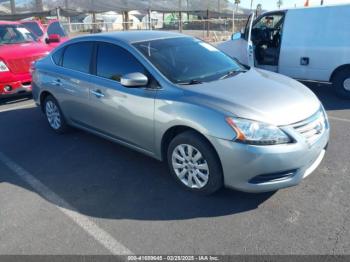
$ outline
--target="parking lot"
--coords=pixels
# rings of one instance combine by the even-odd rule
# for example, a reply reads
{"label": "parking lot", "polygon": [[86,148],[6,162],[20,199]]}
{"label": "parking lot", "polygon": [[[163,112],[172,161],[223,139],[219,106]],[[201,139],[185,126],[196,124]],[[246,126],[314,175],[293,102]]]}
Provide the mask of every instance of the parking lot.
{"label": "parking lot", "polygon": [[337,99],[328,86],[313,85],[312,89],[321,100],[329,114],[331,126],[331,139],[326,158],[318,169],[298,186],[270,193],[250,194],[227,190],[208,197],[194,195],[179,188],[168,174],[166,165],[129,149],[76,129],[66,135],[58,135],[51,131],[43,115],[29,97],[8,98],[0,100],[0,254],[199,254],[349,254],[350,240],[350,131],[350,101]]}

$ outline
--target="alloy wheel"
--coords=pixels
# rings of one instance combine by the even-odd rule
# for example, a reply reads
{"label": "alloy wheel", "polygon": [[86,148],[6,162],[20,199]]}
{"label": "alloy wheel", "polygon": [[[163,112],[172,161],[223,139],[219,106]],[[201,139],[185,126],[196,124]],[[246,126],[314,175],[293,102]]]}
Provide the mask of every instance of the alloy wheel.
{"label": "alloy wheel", "polygon": [[186,186],[193,189],[200,189],[206,186],[208,182],[209,178],[209,169],[208,164],[202,153],[196,148],[190,145],[186,144],[181,144],[176,147],[173,151],[172,156],[172,166],[179,180]]}
{"label": "alloy wheel", "polygon": [[56,130],[60,128],[61,126],[61,115],[59,110],[57,106],[53,101],[50,100],[46,102],[45,109],[46,115],[49,123],[52,128]]}

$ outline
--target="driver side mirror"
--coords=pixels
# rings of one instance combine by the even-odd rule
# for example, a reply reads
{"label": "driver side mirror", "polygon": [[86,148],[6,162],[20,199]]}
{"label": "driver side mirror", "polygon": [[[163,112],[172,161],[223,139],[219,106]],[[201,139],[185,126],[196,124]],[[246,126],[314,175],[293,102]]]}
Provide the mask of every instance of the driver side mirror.
{"label": "driver side mirror", "polygon": [[50,36],[45,40],[47,44],[52,43],[59,43],[61,39],[60,40],[60,35],[56,34],[50,34],[52,35],[48,35]]}
{"label": "driver side mirror", "polygon": [[231,40],[237,40],[242,38],[242,33],[241,32],[237,32],[233,34],[232,33]]}
{"label": "driver side mirror", "polygon": [[147,76],[141,73],[135,72],[137,73],[130,73],[125,75],[121,77],[121,85],[122,85],[126,87],[143,87],[148,85],[149,80]]}

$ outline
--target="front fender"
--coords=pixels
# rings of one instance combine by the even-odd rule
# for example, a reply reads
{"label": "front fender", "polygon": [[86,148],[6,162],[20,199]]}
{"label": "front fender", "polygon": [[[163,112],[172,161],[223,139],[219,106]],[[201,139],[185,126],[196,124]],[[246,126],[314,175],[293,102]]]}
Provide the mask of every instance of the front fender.
{"label": "front fender", "polygon": [[207,137],[214,137],[227,140],[235,140],[236,135],[232,128],[226,123],[225,116],[226,116],[223,112],[217,111],[209,107],[207,107],[182,101],[177,101],[157,100],[155,107],[155,155],[161,159],[161,155],[162,139],[165,133],[171,128],[178,126],[183,126],[191,128],[197,131]]}

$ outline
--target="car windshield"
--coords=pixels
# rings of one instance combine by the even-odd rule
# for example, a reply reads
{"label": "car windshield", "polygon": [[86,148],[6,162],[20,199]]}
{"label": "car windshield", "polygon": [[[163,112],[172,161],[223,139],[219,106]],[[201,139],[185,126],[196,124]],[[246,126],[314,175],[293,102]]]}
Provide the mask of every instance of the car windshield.
{"label": "car windshield", "polygon": [[43,36],[44,32],[43,31],[40,27],[38,23],[34,21],[25,21],[27,22],[22,22],[23,26],[25,27],[37,36],[39,37]]}
{"label": "car windshield", "polygon": [[29,30],[22,26],[14,25],[0,25],[0,44],[15,44],[22,43],[31,42],[35,41],[35,36]]}
{"label": "car windshield", "polygon": [[181,84],[186,84],[190,85],[217,80],[229,76],[233,76],[235,72],[239,72],[244,71],[245,68],[233,59],[228,56],[209,44],[197,39],[189,37],[181,37],[175,38],[140,42],[133,44],[161,73],[174,83]]}

